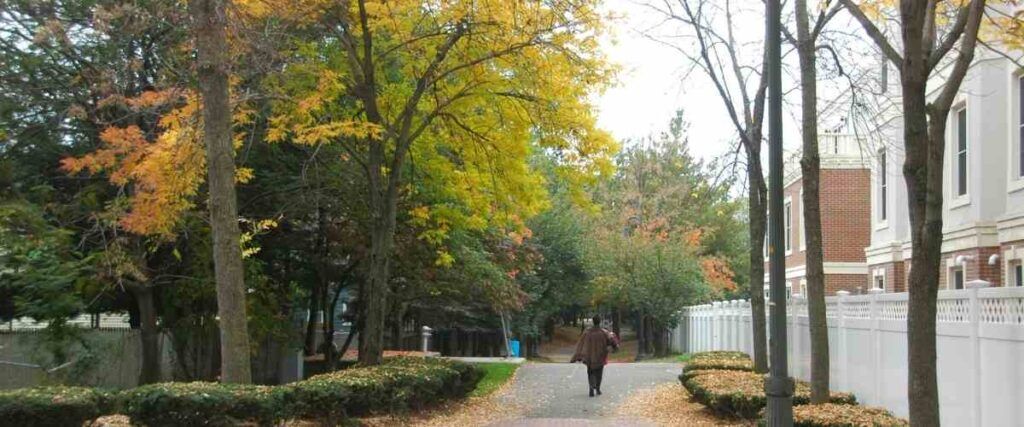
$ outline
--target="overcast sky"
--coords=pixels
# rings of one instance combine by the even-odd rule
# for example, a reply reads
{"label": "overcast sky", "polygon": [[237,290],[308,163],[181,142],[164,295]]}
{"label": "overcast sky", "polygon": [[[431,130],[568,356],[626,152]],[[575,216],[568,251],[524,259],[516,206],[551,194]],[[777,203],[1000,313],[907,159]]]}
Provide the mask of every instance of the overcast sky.
{"label": "overcast sky", "polygon": [[690,124],[691,153],[702,158],[711,158],[725,153],[735,136],[734,128],[727,118],[724,107],[707,78],[698,70],[687,73],[690,64],[678,51],[645,37],[642,33],[657,25],[661,20],[659,14],[631,0],[606,0],[606,8],[622,17],[614,23],[614,42],[607,40],[605,50],[610,60],[622,66],[618,84],[598,98],[599,125],[621,140],[636,138],[666,130],[669,121],[677,109],[683,109],[685,118]]}
{"label": "overcast sky", "polygon": [[[724,106],[711,82],[701,70],[690,71],[689,61],[679,51],[644,36],[653,32],[664,35],[684,28],[676,23],[658,25],[663,21],[663,15],[643,5],[650,0],[606,0],[604,8],[621,17],[612,24],[614,36],[604,42],[604,49],[610,60],[622,67],[618,84],[597,98],[596,103],[599,110],[599,125],[620,140],[633,139],[667,130],[669,120],[677,109],[683,109],[685,118],[691,124],[689,129],[691,153],[700,158],[709,159],[726,153],[736,138],[735,129],[728,117]],[[763,36],[763,16],[760,2],[753,3],[737,2],[738,15],[735,19],[738,39],[745,43],[759,42]],[[786,149],[792,149],[799,145],[799,132],[794,114],[798,113],[792,102],[798,101],[799,92],[792,92],[784,111]],[[819,82],[819,99],[824,100],[837,90],[826,82]],[[784,72],[784,87],[791,88],[795,85],[795,78],[787,78],[785,72],[795,72],[789,68]],[[823,116],[821,126],[830,126],[829,119]],[[847,25],[838,16],[832,24]],[[689,41],[680,40],[675,45],[685,47]],[[756,55],[760,46],[752,46]],[[819,101],[819,107],[824,109],[824,101]]]}

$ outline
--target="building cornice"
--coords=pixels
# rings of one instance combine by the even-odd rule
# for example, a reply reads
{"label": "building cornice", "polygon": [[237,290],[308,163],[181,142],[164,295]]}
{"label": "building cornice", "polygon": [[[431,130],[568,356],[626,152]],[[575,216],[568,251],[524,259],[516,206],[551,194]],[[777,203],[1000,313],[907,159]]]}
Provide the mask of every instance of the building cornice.
{"label": "building cornice", "polygon": [[[823,262],[824,275],[868,275],[868,264],[864,262]],[[806,277],[806,264],[793,267],[786,268],[786,279],[797,279]],[[765,273],[765,280],[767,284],[768,279],[768,273]]]}
{"label": "building cornice", "polygon": [[967,224],[958,228],[948,229],[944,232],[941,252],[945,253],[959,251],[979,247],[986,247],[999,246],[999,234],[995,221],[980,221]]}
{"label": "building cornice", "polygon": [[1019,211],[1006,214],[998,218],[996,227],[997,229],[999,243],[1001,243],[1024,240],[1024,212]]}
{"label": "building cornice", "polygon": [[904,241],[891,241],[885,244],[865,248],[865,254],[868,265],[874,265],[895,262],[900,262],[904,260],[903,251]]}

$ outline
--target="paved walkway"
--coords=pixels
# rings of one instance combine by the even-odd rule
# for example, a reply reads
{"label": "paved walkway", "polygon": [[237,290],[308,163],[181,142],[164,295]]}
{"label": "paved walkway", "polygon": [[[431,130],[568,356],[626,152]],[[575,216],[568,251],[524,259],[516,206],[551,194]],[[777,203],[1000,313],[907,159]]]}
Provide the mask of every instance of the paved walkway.
{"label": "paved walkway", "polygon": [[588,397],[586,368],[581,364],[555,363],[528,363],[519,368],[510,390],[501,396],[500,404],[514,405],[521,408],[523,416],[516,420],[499,423],[493,427],[598,426],[628,426],[645,427],[654,425],[643,420],[617,418],[615,414],[617,408],[625,398],[635,391],[652,387],[658,384],[677,381],[680,365],[675,363],[646,363],[610,364],[606,366],[602,386],[603,396]]}

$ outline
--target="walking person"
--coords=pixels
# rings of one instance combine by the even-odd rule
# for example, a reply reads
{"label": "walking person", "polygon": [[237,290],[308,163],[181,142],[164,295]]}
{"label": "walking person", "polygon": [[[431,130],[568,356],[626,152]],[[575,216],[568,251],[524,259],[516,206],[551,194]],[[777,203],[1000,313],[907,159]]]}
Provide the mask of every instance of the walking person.
{"label": "walking person", "polygon": [[600,316],[594,316],[592,326],[581,334],[575,353],[570,361],[572,363],[579,361],[585,364],[587,368],[590,397],[601,394],[601,384],[604,366],[608,360],[609,347],[614,349],[618,348],[617,340],[612,337],[611,333],[601,327],[601,320]]}

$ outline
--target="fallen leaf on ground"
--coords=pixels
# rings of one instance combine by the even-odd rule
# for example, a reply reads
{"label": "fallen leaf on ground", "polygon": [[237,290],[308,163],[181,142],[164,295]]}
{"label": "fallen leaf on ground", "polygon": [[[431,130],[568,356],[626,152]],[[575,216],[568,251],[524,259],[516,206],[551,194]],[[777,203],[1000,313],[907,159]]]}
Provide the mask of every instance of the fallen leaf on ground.
{"label": "fallen leaf on ground", "polygon": [[643,418],[662,426],[752,426],[756,424],[741,420],[734,420],[718,418],[702,405],[691,401],[689,393],[677,383],[665,383],[649,389],[638,390],[623,401],[617,409],[617,415],[625,417],[632,417]]}

